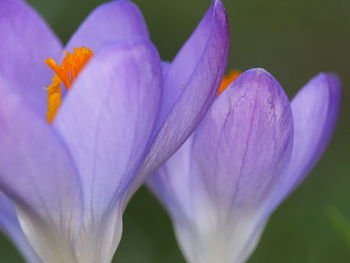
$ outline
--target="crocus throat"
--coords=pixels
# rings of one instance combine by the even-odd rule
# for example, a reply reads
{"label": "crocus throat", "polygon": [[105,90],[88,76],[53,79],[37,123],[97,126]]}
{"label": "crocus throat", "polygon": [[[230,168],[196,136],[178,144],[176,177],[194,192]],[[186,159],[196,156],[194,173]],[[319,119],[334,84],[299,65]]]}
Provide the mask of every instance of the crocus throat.
{"label": "crocus throat", "polygon": [[219,88],[217,92],[218,95],[222,93],[236,78],[238,78],[241,73],[240,71],[236,70],[232,70],[228,75],[224,76],[224,77]]}
{"label": "crocus throat", "polygon": [[94,54],[89,48],[83,47],[74,48],[72,53],[65,51],[65,56],[62,62],[62,65],[58,65],[51,57],[44,62],[56,73],[52,80],[52,84],[47,88],[48,92],[48,100],[47,121],[50,123],[52,123],[59,108],[61,104],[62,99],[62,95],[61,84],[65,86],[66,90],[69,91],[73,83],[81,71]]}

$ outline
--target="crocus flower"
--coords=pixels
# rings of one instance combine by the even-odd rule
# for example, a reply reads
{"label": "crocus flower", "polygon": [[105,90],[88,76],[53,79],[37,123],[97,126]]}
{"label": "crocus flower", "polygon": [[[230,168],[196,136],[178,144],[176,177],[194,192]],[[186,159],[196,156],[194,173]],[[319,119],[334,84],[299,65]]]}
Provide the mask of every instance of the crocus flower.
{"label": "crocus flower", "polygon": [[[187,138],[200,121],[214,99],[226,65],[229,41],[227,20],[223,6],[219,0],[215,0],[199,26],[171,63],[165,65],[167,74],[163,77],[163,67],[157,51],[150,41],[146,26],[138,9],[130,2],[123,0],[110,2],[99,7],[87,18],[64,48],[45,22],[22,0],[0,0],[0,97],[0,227],[15,243],[29,262],[60,263],[103,263],[110,262],[120,240],[122,229],[122,214],[130,197],[152,172],[160,166]],[[62,57],[63,49],[69,52]]]}
{"label": "crocus flower", "polygon": [[252,69],[242,74],[216,99],[201,123],[183,146],[159,170],[149,181],[150,187],[170,213],[179,244],[188,262],[193,263],[238,263],[245,262],[256,246],[269,216],[281,202],[302,180],[309,172],[321,155],[330,139],[337,117],[340,95],[340,83],[336,76],[331,74],[320,74],[311,80],[290,102],[277,81],[263,69]]}

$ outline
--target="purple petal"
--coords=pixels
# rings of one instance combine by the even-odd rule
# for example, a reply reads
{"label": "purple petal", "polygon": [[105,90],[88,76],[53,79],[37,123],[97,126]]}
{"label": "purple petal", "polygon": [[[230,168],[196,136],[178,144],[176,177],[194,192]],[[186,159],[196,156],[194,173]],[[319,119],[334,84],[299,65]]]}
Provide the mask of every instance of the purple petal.
{"label": "purple petal", "polygon": [[160,118],[158,121],[158,127],[156,137],[149,154],[140,173],[139,181],[135,183],[134,190],[142,183],[146,176],[151,173],[173,154],[188,137],[204,115],[214,99],[218,88],[220,84],[226,67],[229,44],[229,31],[227,19],[223,4],[218,0],[213,2],[213,5],[202,20],[198,27],[179,53],[172,64],[167,69],[166,73]]}
{"label": "purple petal", "polygon": [[[66,98],[56,118],[54,125],[66,142],[70,150],[81,175],[84,204],[84,208],[87,212],[84,218],[84,222],[91,231],[87,235],[93,235],[95,230],[96,237],[91,236],[83,238],[98,239],[93,243],[94,247],[86,246],[86,259],[81,261],[104,262],[111,258],[120,239],[122,210],[120,203],[124,201],[124,193],[125,189],[133,178],[135,172],[148,149],[149,140],[158,112],[161,93],[161,82],[162,72],[160,59],[156,50],[147,40],[114,45],[103,50],[95,56],[79,77]],[[102,260],[99,256],[107,258]]]}
{"label": "purple petal", "polygon": [[0,230],[6,234],[12,241],[17,248],[21,253],[28,263],[40,263],[42,262],[38,257],[29,243],[22,230],[17,217],[14,205],[12,203],[6,196],[0,193]]}
{"label": "purple petal", "polygon": [[341,84],[337,76],[332,74],[327,74],[321,73],[310,81],[295,97],[292,102],[292,108],[294,123],[294,143],[292,156],[290,164],[285,176],[283,178],[283,183],[281,186],[280,197],[277,201],[277,205],[299,184],[315,165],[325,150],[330,140],[334,130],[338,116],[340,104],[340,98],[341,92],[340,88]]}
{"label": "purple petal", "polygon": [[61,55],[62,49],[60,42],[42,18],[22,0],[2,0],[0,3],[0,33],[1,37],[0,46],[0,75],[8,81],[12,88],[16,89],[41,116],[45,117],[47,93],[43,87],[48,86],[51,82],[52,74],[49,68],[45,65],[44,60],[50,57],[56,58]]}
{"label": "purple petal", "polygon": [[135,39],[148,39],[149,37],[147,27],[139,10],[133,3],[125,0],[121,0],[117,1],[113,1],[102,5],[92,12],[89,17],[85,20],[77,31],[73,36],[67,45],[66,50],[71,50],[75,47],[79,47],[84,46],[89,48],[95,52],[98,52],[104,45],[116,42]]}
{"label": "purple petal", "polygon": [[260,69],[254,69],[247,72],[237,79],[226,93],[218,98],[203,122],[196,132],[194,139],[193,154],[196,165],[192,168],[201,175],[201,180],[205,181],[207,189],[215,198],[234,201],[233,206],[254,206],[262,204],[271,191],[286,165],[289,161],[293,139],[293,123],[289,101],[279,84],[269,73]]}
{"label": "purple petal", "polygon": [[173,217],[182,216],[186,214],[190,214],[192,209],[191,203],[189,201],[192,196],[191,188],[192,188],[190,168],[192,161],[192,142],[193,136],[191,136],[164,165],[159,168],[155,174],[149,178],[147,183],[151,190],[157,195],[159,199],[170,211]]}
{"label": "purple petal", "polygon": [[254,69],[244,73],[222,94],[215,101],[191,138],[190,145],[185,144],[186,149],[181,148],[159,171],[157,176],[151,178],[151,187],[171,212],[175,225],[177,236],[189,262],[244,262],[256,245],[266,220],[265,210],[269,205],[271,195],[276,191],[282,173],[289,162],[292,149],[293,137],[293,123],[290,105],[288,99],[277,81],[268,73],[261,69]]}
{"label": "purple petal", "polygon": [[71,243],[78,217],[81,213],[79,182],[73,166],[64,147],[45,120],[38,116],[26,105],[26,101],[13,90],[5,86],[4,82],[0,80],[0,94],[3,99],[0,109],[0,190],[14,201],[18,217],[23,230],[33,247],[44,262],[73,262],[72,247]]}
{"label": "purple petal", "polygon": [[[173,196],[181,196],[195,187],[204,186],[203,190],[211,194],[211,198],[217,199],[219,203],[234,199],[235,204],[247,206],[260,204],[269,195],[271,187],[276,187],[275,183],[280,177],[283,170],[289,161],[293,139],[293,122],[288,99],[279,84],[272,76],[262,69],[254,69],[244,73],[220,96],[216,100],[190,140],[160,169],[164,174],[180,172],[180,175],[173,175],[177,178],[166,177],[158,188],[160,190],[168,184],[172,185],[173,180],[182,181],[181,187],[173,187]],[[199,179],[198,184],[192,182]],[[156,176],[151,179],[156,181]]]}

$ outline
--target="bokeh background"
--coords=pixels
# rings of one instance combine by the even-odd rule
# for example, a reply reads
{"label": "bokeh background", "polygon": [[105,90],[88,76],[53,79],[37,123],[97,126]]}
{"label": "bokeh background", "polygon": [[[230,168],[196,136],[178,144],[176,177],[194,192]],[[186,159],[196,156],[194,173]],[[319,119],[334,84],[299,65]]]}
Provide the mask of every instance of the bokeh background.
{"label": "bokeh background", "polygon": [[[275,262],[294,263],[342,263],[350,262],[350,94],[350,0],[224,0],[231,23],[232,43],[229,67],[244,70],[254,67],[263,67],[272,73],[282,84],[290,98],[314,75],[321,71],[330,71],[337,72],[343,80],[343,101],[340,119],[334,138],[321,161],[308,178],[283,204],[273,215],[258,247],[248,263],[271,263]],[[144,187],[136,195],[131,202],[124,217],[124,234],[114,262],[125,263],[185,263],[177,246],[169,219],[163,209]],[[164,60],[171,60],[184,42],[189,36],[210,4],[210,0],[134,0],[142,11],[149,26],[152,37]],[[65,43],[87,14],[104,1],[96,0],[27,0],[30,4],[40,12]],[[24,261],[4,236],[0,235],[0,263],[19,263]]]}

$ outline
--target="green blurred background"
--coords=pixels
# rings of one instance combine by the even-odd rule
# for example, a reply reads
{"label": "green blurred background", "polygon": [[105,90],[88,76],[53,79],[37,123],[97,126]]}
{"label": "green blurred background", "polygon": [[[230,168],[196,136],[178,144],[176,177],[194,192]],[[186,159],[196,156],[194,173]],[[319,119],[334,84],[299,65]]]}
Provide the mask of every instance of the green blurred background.
{"label": "green blurred background", "polygon": [[[259,245],[249,263],[270,263],[274,262],[297,263],[342,263],[350,262],[350,228],[342,217],[350,220],[350,150],[350,74],[349,70],[350,54],[350,0],[344,0],[224,0],[231,23],[232,43],[229,67],[244,70],[253,67],[263,67],[272,73],[282,84],[290,98],[314,75],[321,71],[333,71],[338,73],[343,81],[343,102],[341,116],[335,136],[327,152],[308,178],[282,205],[273,215]],[[125,263],[180,263],[184,262],[175,240],[170,222],[164,210],[145,188],[139,191],[131,202],[124,217],[124,234],[115,258],[114,262]],[[134,0],[142,11],[148,24],[153,40],[158,47],[163,59],[171,60],[192,31],[210,4],[210,0]],[[39,11],[65,43],[87,14],[104,1],[92,0],[27,0],[31,5]],[[4,236],[0,236],[0,263],[16,263],[23,262],[20,256]]]}

